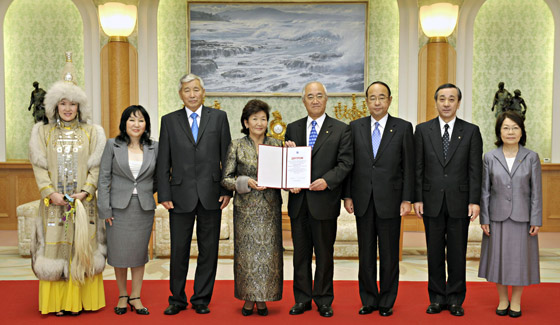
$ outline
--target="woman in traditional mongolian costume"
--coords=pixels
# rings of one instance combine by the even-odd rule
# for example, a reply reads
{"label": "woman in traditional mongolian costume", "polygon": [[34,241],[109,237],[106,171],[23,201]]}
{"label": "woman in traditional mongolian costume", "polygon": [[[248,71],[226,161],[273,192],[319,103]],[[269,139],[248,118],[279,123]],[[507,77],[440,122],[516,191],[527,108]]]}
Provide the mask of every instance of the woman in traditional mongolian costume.
{"label": "woman in traditional mongolian costume", "polygon": [[39,211],[32,237],[31,250],[33,271],[39,279],[39,309],[42,314],[54,313],[58,316],[79,314],[83,310],[97,310],[105,306],[105,301],[102,274],[105,264],[106,249],[104,224],[98,220],[95,196],[100,162],[106,140],[103,129],[99,126],[86,123],[92,116],[84,91],[73,83],[71,74],[66,76],[65,81],[57,82],[49,89],[45,98],[45,108],[49,123],[45,125],[41,121],[33,127],[30,142],[30,158],[41,197]]}

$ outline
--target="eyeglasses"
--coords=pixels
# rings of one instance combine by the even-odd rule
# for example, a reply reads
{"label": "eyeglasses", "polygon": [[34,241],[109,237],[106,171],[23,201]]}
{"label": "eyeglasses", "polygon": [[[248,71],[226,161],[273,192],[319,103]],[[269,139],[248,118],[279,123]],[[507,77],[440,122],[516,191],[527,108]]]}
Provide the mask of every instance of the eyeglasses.
{"label": "eyeglasses", "polygon": [[305,98],[310,101],[312,101],[316,99],[320,101],[324,99],[326,97],[322,94],[320,94],[314,95],[310,94],[305,97]]}
{"label": "eyeglasses", "polygon": [[368,99],[369,101],[374,102],[379,101],[380,103],[384,103],[387,99],[387,97],[382,95],[382,96],[377,97],[375,96],[370,96]]}
{"label": "eyeglasses", "polygon": [[513,126],[515,127],[502,127],[502,130],[506,132],[511,132],[509,131],[517,132],[521,129],[517,126]]}

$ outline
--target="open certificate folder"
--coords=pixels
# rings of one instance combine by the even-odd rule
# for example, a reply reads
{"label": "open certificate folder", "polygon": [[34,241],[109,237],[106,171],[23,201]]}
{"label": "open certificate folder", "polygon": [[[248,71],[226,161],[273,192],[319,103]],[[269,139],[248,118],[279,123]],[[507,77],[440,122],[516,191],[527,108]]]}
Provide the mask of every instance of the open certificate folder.
{"label": "open certificate folder", "polygon": [[264,145],[259,145],[258,163],[257,180],[258,186],[262,186],[285,189],[294,188],[309,188],[311,181],[311,157],[312,147],[307,146],[295,147],[283,147]]}

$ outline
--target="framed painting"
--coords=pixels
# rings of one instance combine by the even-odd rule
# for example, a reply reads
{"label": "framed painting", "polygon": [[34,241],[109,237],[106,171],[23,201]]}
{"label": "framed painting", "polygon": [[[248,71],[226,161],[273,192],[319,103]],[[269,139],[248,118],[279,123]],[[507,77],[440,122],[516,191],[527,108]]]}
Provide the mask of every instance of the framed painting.
{"label": "framed painting", "polygon": [[310,81],[321,81],[326,87],[330,95],[346,95],[362,92],[367,81],[367,1],[336,3],[242,3],[188,2],[188,65],[191,72],[203,77],[207,94],[217,96],[300,96],[303,86]]}

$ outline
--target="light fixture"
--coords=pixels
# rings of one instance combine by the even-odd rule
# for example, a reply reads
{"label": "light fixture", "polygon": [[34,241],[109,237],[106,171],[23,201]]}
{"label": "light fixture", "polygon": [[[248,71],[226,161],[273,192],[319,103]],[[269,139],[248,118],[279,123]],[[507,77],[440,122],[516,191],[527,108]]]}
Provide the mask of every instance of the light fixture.
{"label": "light fixture", "polygon": [[109,37],[108,43],[102,48],[101,55],[102,89],[102,124],[109,136],[114,137],[119,134],[119,123],[121,114],[124,109],[132,104],[138,104],[137,93],[137,53],[135,48],[129,43],[127,38],[133,31],[136,25],[137,17],[137,6],[114,2],[108,2],[98,7],[99,19],[102,29]]}
{"label": "light fixture", "polygon": [[422,29],[429,38],[428,43],[422,47],[419,53],[419,99],[418,122],[423,122],[432,119],[438,115],[435,105],[434,94],[437,88],[441,85],[447,83],[454,83],[456,75],[456,53],[454,48],[448,43],[447,38],[452,33],[455,28],[457,21],[459,6],[448,3],[435,3],[428,6],[423,6],[419,8],[419,17]]}
{"label": "light fixture", "polygon": [[104,32],[113,40],[128,37],[133,31],[136,24],[137,16],[137,10],[136,6],[113,2],[109,2],[99,6],[99,14],[100,22]]}
{"label": "light fixture", "polygon": [[458,15],[458,6],[447,3],[436,3],[429,6],[424,6],[420,7],[419,13],[421,25],[424,32],[430,39],[437,38],[446,38],[454,31]]}

